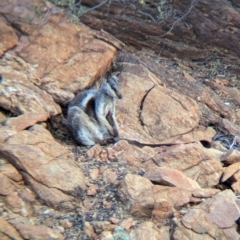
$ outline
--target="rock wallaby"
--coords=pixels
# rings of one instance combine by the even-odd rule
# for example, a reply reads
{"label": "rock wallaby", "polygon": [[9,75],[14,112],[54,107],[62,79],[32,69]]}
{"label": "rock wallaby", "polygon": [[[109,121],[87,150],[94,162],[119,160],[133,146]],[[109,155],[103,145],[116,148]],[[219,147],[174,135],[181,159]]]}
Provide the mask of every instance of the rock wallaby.
{"label": "rock wallaby", "polygon": [[117,122],[115,118],[115,99],[121,99],[122,97],[119,85],[117,76],[111,76],[109,79],[104,79],[99,89],[91,89],[80,92],[75,97],[70,103],[68,107],[67,125],[75,140],[79,144],[90,146],[98,143],[102,145],[114,142],[119,138]]}

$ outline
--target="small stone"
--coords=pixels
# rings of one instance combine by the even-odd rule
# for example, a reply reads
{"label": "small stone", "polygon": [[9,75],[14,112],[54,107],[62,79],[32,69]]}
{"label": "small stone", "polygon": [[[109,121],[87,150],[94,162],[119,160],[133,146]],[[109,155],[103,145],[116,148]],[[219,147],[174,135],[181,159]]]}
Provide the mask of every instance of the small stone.
{"label": "small stone", "polygon": [[57,226],[56,229],[60,231],[62,233],[64,233],[64,228],[61,226]]}
{"label": "small stone", "polygon": [[234,163],[224,169],[221,180],[221,182],[225,182],[228,179],[238,171],[240,170],[240,162],[235,162],[237,163]]}
{"label": "small stone", "polygon": [[103,160],[107,160],[108,158],[108,152],[106,150],[102,150],[102,151],[100,155],[101,159]]}
{"label": "small stone", "polygon": [[218,189],[208,188],[204,188],[206,189],[197,189],[192,192],[192,194],[194,197],[203,198],[209,198],[215,195],[221,191]]}
{"label": "small stone", "polygon": [[103,204],[106,208],[110,208],[112,206],[112,202],[105,199],[103,200]]}
{"label": "small stone", "polygon": [[117,179],[117,174],[109,169],[106,169],[103,173],[103,179],[105,183],[109,184],[114,183]]}
{"label": "small stone", "polygon": [[87,195],[92,196],[96,195],[97,191],[94,189],[90,189],[92,188],[88,189],[87,194]]}
{"label": "small stone", "polygon": [[97,193],[98,187],[98,186],[94,184],[90,184],[87,192],[87,195],[95,195]]}
{"label": "small stone", "polygon": [[83,202],[84,207],[88,210],[92,210],[91,209],[95,203],[97,201],[94,199],[85,199]]}
{"label": "small stone", "polygon": [[193,203],[198,204],[196,203],[201,203],[202,201],[202,199],[195,197],[192,196],[190,199],[190,202]]}
{"label": "small stone", "polygon": [[101,174],[109,167],[105,166],[101,166],[99,170],[100,171],[100,175]]}
{"label": "small stone", "polygon": [[235,163],[240,162],[240,152],[236,150],[232,149],[231,149],[227,151],[222,158],[222,162],[223,162],[228,165],[230,165]]}
{"label": "small stone", "polygon": [[130,218],[123,220],[120,224],[120,226],[127,230],[129,230],[131,227],[136,225],[136,221],[132,221],[134,220],[131,218]]}
{"label": "small stone", "polygon": [[90,177],[94,180],[96,180],[98,178],[99,174],[99,169],[94,169],[90,171]]}
{"label": "small stone", "polygon": [[73,224],[67,219],[64,219],[59,221],[60,227],[61,225],[64,229],[68,229],[72,228]]}
{"label": "small stone", "polygon": [[120,220],[114,217],[112,217],[109,219],[113,224],[117,224],[121,221]]}
{"label": "small stone", "polygon": [[144,176],[145,177],[154,182],[156,182],[162,185],[169,186],[173,186],[177,187],[191,191],[195,189],[200,189],[200,187],[198,183],[192,179],[189,178],[184,175],[181,171],[174,169],[166,167],[154,167],[149,169],[148,169]]}
{"label": "small stone", "polygon": [[99,234],[104,231],[108,231],[112,230],[116,228],[116,225],[109,223],[111,222],[105,221],[95,221],[91,223],[93,224],[93,225],[96,233]]}
{"label": "small stone", "polygon": [[93,158],[97,158],[100,154],[102,152],[102,148],[99,144],[95,144],[94,146],[90,148],[87,152],[88,157]]}

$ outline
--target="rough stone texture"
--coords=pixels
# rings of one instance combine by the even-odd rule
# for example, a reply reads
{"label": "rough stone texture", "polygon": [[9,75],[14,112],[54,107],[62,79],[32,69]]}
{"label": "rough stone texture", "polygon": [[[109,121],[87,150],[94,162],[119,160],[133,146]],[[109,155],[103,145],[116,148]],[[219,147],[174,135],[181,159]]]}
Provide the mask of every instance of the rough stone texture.
{"label": "rough stone texture", "polygon": [[[232,134],[240,134],[238,111],[221,100],[222,94],[218,95],[211,90],[212,84],[202,84],[202,78],[206,78],[205,73],[195,71],[195,66],[200,62],[180,62],[175,56],[180,55],[201,61],[212,52],[195,46],[189,46],[179,40],[179,36],[189,37],[189,34],[175,34],[184,30],[178,14],[176,28],[166,38],[150,39],[141,43],[146,46],[152,43],[155,51],[162,51],[156,56],[152,57],[150,51],[129,53],[126,58],[121,58],[125,51],[120,51],[111,71],[120,72],[120,82],[123,100],[117,102],[116,113],[120,131],[120,137],[125,138],[110,146],[95,146],[89,150],[73,145],[63,124],[53,129],[53,134],[61,139],[58,143],[46,129],[51,126],[54,118],[62,111],[59,105],[63,106],[63,123],[67,103],[78,91],[90,87],[108,70],[121,43],[103,31],[96,32],[81,24],[77,25],[70,22],[62,11],[52,4],[43,0],[1,0],[0,5],[0,28],[0,73],[2,77],[0,88],[0,214],[5,220],[0,219],[0,239],[69,239],[89,237],[103,239],[113,238],[117,226],[123,226],[132,239],[200,239],[239,239],[238,226],[239,211],[233,192],[229,190],[221,192],[213,186],[221,187],[225,184],[218,184],[223,171],[220,160],[229,166],[224,171],[223,180],[230,184],[235,193],[240,193],[240,172],[238,166],[238,154],[229,152],[222,158],[225,149],[206,149],[196,142],[201,141],[210,147],[215,131],[211,126],[217,124],[224,130]],[[192,23],[186,28],[192,32],[191,26],[196,29],[196,18],[191,20],[191,12],[199,13],[201,6],[215,5],[218,10],[223,9],[224,23],[228,22],[236,26],[238,15],[234,8],[222,8],[222,0],[217,3],[199,0],[184,19],[190,18]],[[89,12],[88,16],[109,6],[109,10],[99,17],[98,24],[116,10],[116,4],[126,4],[128,13],[136,16],[137,11],[130,6],[128,1],[113,1]],[[215,84],[217,90],[236,94],[232,98],[239,104],[239,90],[219,86]],[[216,41],[225,41],[228,36],[234,40],[239,31],[231,27],[234,34],[223,35],[227,37]],[[123,12],[118,12],[112,22],[107,21],[108,26],[117,21],[123,16]],[[147,21],[134,30],[150,29]],[[142,8],[150,5],[157,1],[143,1]],[[173,1],[178,7],[190,1]],[[191,74],[181,70],[183,66],[193,70]],[[142,176],[146,170],[149,177],[156,185]],[[171,56],[173,60],[160,57],[162,53]],[[155,34],[162,34],[163,29],[155,28]],[[195,142],[190,144],[171,145],[175,143]],[[191,35],[188,39],[192,41],[197,40]],[[155,145],[164,142],[169,144],[163,145]],[[139,6],[141,1],[133,1]],[[130,27],[137,25],[131,21]],[[127,34],[132,33],[127,26]],[[152,12],[158,9],[153,5]],[[232,65],[227,62],[228,70]],[[169,28],[172,22],[166,22]],[[214,17],[214,10],[209,18]],[[132,42],[140,40],[136,37]],[[41,126],[35,123],[43,122]],[[155,175],[160,170],[161,175]],[[202,28],[205,32],[210,29]],[[123,203],[119,202],[119,195]],[[236,4],[236,0],[230,1]],[[178,38],[178,44],[174,41]]]}
{"label": "rough stone texture", "polygon": [[57,230],[52,229],[47,227],[43,225],[38,225],[38,226],[30,224],[31,223],[17,223],[16,222],[15,227],[19,232],[24,239],[39,240],[47,240],[45,239],[54,240],[63,240],[64,238],[62,234]]}
{"label": "rough stone texture", "polygon": [[3,164],[5,165],[1,166],[0,171],[2,174],[6,176],[10,179],[17,182],[22,180],[22,176],[21,175],[17,170],[12,164]]}
{"label": "rough stone texture", "polygon": [[[84,177],[81,171],[70,157],[66,149],[53,139],[50,133],[40,125],[36,125],[28,130],[22,131],[8,139],[4,144],[0,146],[0,153],[15,166],[19,170],[28,173],[24,175],[34,186],[34,179],[35,181],[35,189],[37,194],[44,200],[44,196],[46,196],[46,204],[49,200],[49,195],[41,189],[47,190],[46,189],[47,187],[53,190],[52,195],[56,194],[55,191],[59,192],[60,191],[66,192],[71,195],[77,196],[79,190],[85,190],[85,182]],[[38,184],[43,184],[42,189]]]}
{"label": "rough stone texture", "polygon": [[203,198],[209,198],[215,195],[221,191],[218,189],[214,189],[208,188],[210,189],[204,188],[206,189],[197,189],[192,192],[192,194],[194,197]]}
{"label": "rough stone texture", "polygon": [[[116,111],[119,124],[121,137],[134,141],[147,144],[155,144],[189,132],[198,124],[200,113],[197,104],[193,101],[159,85],[161,82],[151,73],[145,68],[141,66],[132,64],[128,64],[122,67],[124,72],[121,75],[120,80],[121,90],[124,97],[122,100],[117,103]],[[138,86],[136,89],[136,83]]]}
{"label": "rough stone texture", "polygon": [[[15,4],[15,10],[8,16],[13,22],[17,22],[16,15],[23,21],[18,22],[18,28],[22,31],[27,32],[31,35],[21,37],[16,52],[21,58],[26,67],[27,63],[30,68],[27,72],[29,73],[29,80],[44,90],[51,94],[54,100],[63,104],[70,100],[73,96],[72,92],[76,92],[90,86],[95,80],[103,75],[108,68],[116,52],[116,48],[105,42],[94,37],[94,32],[84,25],[77,25],[65,20],[61,21],[66,17],[61,13],[49,16],[48,21],[44,23],[43,19],[46,13],[42,13],[41,17],[43,26],[37,29],[35,25],[29,25],[25,23],[27,18],[33,14],[34,4],[27,0],[25,3],[26,7],[24,15],[18,14],[21,10],[20,2]],[[4,70],[3,75],[11,79],[14,73]],[[54,6],[49,6],[50,11],[54,10]],[[42,5],[48,7],[43,0]],[[34,19],[36,22],[36,16],[34,15]],[[14,60],[11,64],[15,64]]]}
{"label": "rough stone texture", "polygon": [[176,240],[188,240],[192,239],[197,240],[214,240],[214,238],[208,235],[203,233],[199,234],[195,232],[190,229],[184,227],[181,223],[177,223],[177,227],[176,227],[172,236],[173,239]]}
{"label": "rough stone texture", "polygon": [[[60,108],[53,100],[51,96],[44,91],[35,86],[30,80],[33,76],[30,76],[33,67],[28,63],[25,62],[15,54],[11,52],[6,54],[4,58],[1,59],[0,63],[0,67],[1,73],[3,78],[0,90],[1,94],[0,99],[1,106],[5,109],[17,115],[25,113],[31,113],[37,115],[36,112],[40,115],[53,115],[57,114],[61,112]],[[47,119],[46,117],[42,121]]]}
{"label": "rough stone texture", "polygon": [[170,187],[153,185],[149,180],[143,177],[135,175],[128,174],[121,183],[121,184],[118,190],[119,195],[123,202],[128,205],[131,209],[132,214],[136,216],[151,216],[153,210],[161,210],[163,202],[170,206],[175,207],[179,207],[184,205],[190,201],[191,196],[191,192],[180,188],[174,187]]}
{"label": "rough stone texture", "polygon": [[216,195],[210,200],[209,199],[210,206],[208,215],[206,217],[207,220],[215,224],[220,228],[229,228],[233,226],[238,218],[240,217],[240,211],[235,201],[236,199],[234,193],[230,190],[226,190],[222,192],[221,192]]}
{"label": "rough stone texture", "polygon": [[226,154],[222,157],[222,161],[226,164],[230,165],[237,162],[240,162],[240,152],[236,150],[232,149],[230,150],[228,150]]}
{"label": "rough stone texture", "polygon": [[231,187],[233,191],[237,194],[240,194],[240,171],[237,172],[233,175],[231,179],[232,181]]}
{"label": "rough stone texture", "polygon": [[125,161],[131,165],[140,165],[150,159],[155,155],[155,150],[147,146],[145,146],[141,148],[134,145],[129,144],[126,140],[121,140],[112,146],[109,146],[107,149],[108,157],[110,160],[121,159]]}
{"label": "rough stone texture", "polygon": [[142,112],[140,118],[144,126],[145,131],[156,140],[161,141],[171,138],[177,135],[181,135],[190,131],[198,125],[199,119],[199,110],[197,104],[192,100],[166,88],[161,86],[158,86],[149,91],[144,101]]}
{"label": "rough stone texture", "polygon": [[23,175],[25,180],[32,188],[38,197],[39,199],[43,200],[46,205],[51,207],[55,209],[68,210],[72,210],[76,207],[71,203],[74,202],[74,198],[64,193],[56,188],[54,188],[48,187],[43,184],[39,183],[32,178],[29,174],[22,172],[22,176]]}
{"label": "rough stone texture", "polygon": [[179,171],[174,169],[172,169],[165,167],[153,167],[149,169],[148,169],[144,175],[144,177],[145,177],[152,181],[152,182],[167,186],[172,186],[184,189],[191,191],[197,189],[201,188],[200,187],[197,182],[187,177]]}
{"label": "rough stone texture", "polygon": [[[165,64],[150,58],[144,52],[137,54],[131,54],[123,51],[118,53],[117,58],[119,62],[119,66],[118,70],[121,71],[125,66],[134,62],[136,65],[141,64],[146,67],[160,79],[165,86],[169,89],[173,89],[178,92],[189,97],[197,102],[201,113],[200,118],[200,124],[204,126],[215,125],[220,123],[222,128],[228,131],[221,123],[222,121],[226,120],[231,127],[231,134],[239,134],[240,131],[238,125],[231,122],[232,119],[238,119],[238,117],[234,110],[225,104],[222,100],[219,95],[216,94],[208,87],[199,82],[191,82],[187,81],[181,74],[176,74],[175,69],[169,68],[166,69],[166,64]],[[174,140],[179,139],[183,141],[180,136]],[[193,134],[189,133],[186,135],[190,136]],[[180,66],[181,62],[177,60]],[[198,141],[195,138],[194,141]]]}
{"label": "rough stone texture", "polygon": [[[199,205],[197,209],[193,209],[188,211],[183,217],[181,221],[175,231],[173,235],[174,239],[180,239],[180,235],[184,239],[190,239],[185,237],[190,236],[197,234],[208,234],[209,236],[206,235],[204,238],[205,239],[211,239],[216,237],[216,235],[218,239],[229,239],[229,235],[237,235],[236,229],[231,228],[235,225],[235,221],[240,217],[240,212],[235,200],[236,200],[235,196],[231,190],[226,190],[219,193],[212,198],[207,200]],[[191,239],[202,239],[198,235]],[[187,228],[185,230],[183,226]],[[189,231],[191,229],[194,231]],[[188,235],[184,237],[184,235]]]}
{"label": "rough stone texture", "polygon": [[8,195],[15,190],[15,187],[14,186],[6,176],[1,173],[0,174],[0,183],[1,181],[0,190],[0,194],[5,196]]}
{"label": "rough stone texture", "polygon": [[221,180],[221,182],[225,182],[228,179],[234,174],[240,170],[240,162],[237,162],[225,168],[224,169],[223,174]]}
{"label": "rough stone texture", "polygon": [[196,181],[200,186],[204,188],[211,187],[217,185],[221,176],[222,172],[222,166],[219,160],[216,159],[205,150],[201,145],[196,143],[190,144],[184,144],[170,147],[163,152],[160,152],[153,157],[154,161],[158,166],[163,167],[167,167],[176,169],[180,171],[185,175],[190,178]]}
{"label": "rough stone texture", "polygon": [[[53,110],[50,105],[51,101],[47,101],[49,97],[58,102],[65,105],[74,95],[78,91],[88,87],[96,80],[104,74],[110,65],[116,52],[116,48],[114,46],[96,38],[95,33],[83,24],[79,25],[74,24],[67,20],[65,15],[52,5],[42,0],[33,2],[29,0],[23,2],[16,0],[2,3],[2,10],[7,13],[6,16],[20,32],[26,33],[18,39],[13,29],[9,27],[1,20],[1,30],[4,30],[2,34],[4,41],[1,41],[0,53],[17,44],[17,47],[13,51],[6,54],[4,58],[0,60],[0,70],[4,80],[3,82],[6,89],[3,89],[4,99],[0,98],[0,103],[9,111],[19,114],[26,111],[26,107],[21,100],[23,94],[35,101],[39,101],[37,107],[44,106],[48,107],[48,112]],[[42,98],[32,96],[31,90],[42,94]],[[15,105],[17,100],[22,104]],[[33,19],[30,25],[28,19]],[[13,99],[12,104],[9,99]],[[3,10],[6,6],[8,9]],[[58,107],[57,112],[60,112]],[[54,114],[56,114],[55,108]]]}
{"label": "rough stone texture", "polygon": [[158,226],[153,223],[149,221],[146,221],[138,226],[138,227],[130,232],[130,239],[133,240],[147,240],[145,239],[157,240],[161,239],[162,240],[170,240],[169,233],[168,235],[169,229],[169,227],[163,227],[159,228]]}
{"label": "rough stone texture", "polygon": [[23,239],[12,225],[9,224],[4,218],[0,217],[0,236],[2,240],[14,239],[15,240],[23,240]]}
{"label": "rough stone texture", "polygon": [[126,201],[138,199],[142,193],[143,193],[147,190],[149,192],[151,192],[154,185],[153,185],[149,179],[139,176],[131,174],[128,174],[121,183],[121,185],[118,191],[122,198],[123,199]]}
{"label": "rough stone texture", "polygon": [[115,182],[117,178],[117,174],[109,169],[106,169],[103,173],[103,179],[106,184],[110,184]]}
{"label": "rough stone texture", "polygon": [[212,143],[213,138],[216,134],[216,131],[211,127],[204,127],[201,125],[195,128],[194,129],[194,130],[189,133],[185,134],[182,136],[182,140],[185,142],[204,141],[208,143]]}
{"label": "rough stone texture", "polygon": [[[148,51],[152,51],[162,56],[166,56],[171,58],[178,57],[181,59],[187,59],[196,60],[205,59],[212,54],[212,49],[218,47],[222,50],[222,54],[227,55],[231,54],[238,57],[240,53],[236,53],[236,48],[239,48],[239,38],[240,34],[239,25],[240,20],[239,3],[237,0],[233,0],[229,2],[222,0],[217,3],[213,2],[208,2],[200,0],[196,5],[188,0],[182,1],[174,1],[170,6],[166,5],[174,11],[170,14],[168,9],[161,8],[162,13],[169,15],[162,20],[159,16],[158,4],[154,2],[134,2],[134,7],[131,7],[130,3],[123,6],[122,2],[115,2],[108,15],[104,15],[108,10],[108,6],[104,4],[101,8],[97,8],[89,14],[85,14],[81,17],[81,21],[95,29],[104,29],[123,41],[129,45],[133,45],[138,49],[143,49],[147,48]],[[84,0],[83,3],[88,6],[93,7],[100,1],[96,0]],[[179,15],[174,13],[179,13],[185,20],[188,25],[191,24],[191,29],[179,20]],[[226,20],[232,24],[226,26]],[[116,19],[117,14],[121,15]],[[118,24],[118,29],[115,28]]]}
{"label": "rough stone texture", "polygon": [[10,195],[9,193],[5,199],[6,205],[9,206],[10,209],[15,213],[24,213],[24,211],[26,216],[28,215],[25,207],[25,203],[20,199],[17,192],[11,192]]}
{"label": "rough stone texture", "polygon": [[18,37],[13,28],[7,25],[5,21],[4,20],[0,18],[0,34],[1,38],[0,47],[0,56],[1,56],[8,50],[12,48],[16,45],[18,41]]}

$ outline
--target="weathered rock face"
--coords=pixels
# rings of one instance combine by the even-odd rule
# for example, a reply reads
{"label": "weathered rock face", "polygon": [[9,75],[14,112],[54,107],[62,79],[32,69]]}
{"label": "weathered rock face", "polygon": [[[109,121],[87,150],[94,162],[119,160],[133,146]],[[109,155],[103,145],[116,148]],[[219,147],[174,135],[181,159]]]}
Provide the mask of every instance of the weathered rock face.
{"label": "weathered rock face", "polygon": [[10,225],[4,218],[0,217],[0,235],[1,239],[5,240],[10,239],[22,240],[23,239],[13,226]]}
{"label": "weathered rock face", "polygon": [[181,135],[190,131],[198,125],[199,119],[199,112],[197,104],[190,99],[183,97],[177,93],[160,86],[157,86],[148,93],[143,104],[142,114],[141,114],[140,118],[142,121],[147,132],[154,138],[158,140],[163,140],[171,138],[177,135]]}
{"label": "weathered rock face", "polygon": [[[45,106],[44,100],[46,99],[46,95],[45,91],[50,94],[53,99],[59,103],[64,104],[74,96],[73,93],[90,86],[93,82],[104,74],[109,67],[116,52],[116,48],[105,42],[94,37],[94,33],[90,29],[83,25],[73,25],[70,21],[62,20],[66,17],[61,13],[52,15],[51,12],[60,12],[55,7],[45,1],[41,1],[34,3],[25,0],[24,5],[20,1],[16,1],[10,4],[6,16],[16,26],[18,30],[30,34],[22,36],[19,40],[15,37],[11,37],[11,41],[7,41],[8,32],[14,36],[16,35],[15,31],[7,25],[4,34],[6,40],[1,43],[2,52],[17,45],[17,47],[1,61],[0,66],[1,73],[6,81],[10,81],[9,84],[14,86],[20,91],[18,84],[20,79],[24,87],[28,88],[34,84],[44,91],[36,90],[35,91],[45,95],[38,102]],[[4,99],[13,97],[15,92],[14,87],[3,94]],[[17,106],[4,106],[7,110],[11,110]],[[39,6],[38,12],[33,13],[34,6]],[[35,20],[32,24],[26,23],[29,18]],[[3,27],[6,25],[1,19],[1,23]],[[40,28],[34,24],[41,23]],[[45,17],[48,17],[48,21],[45,21]],[[39,16],[40,21],[36,21]]]}
{"label": "weathered rock face", "polygon": [[128,204],[131,211],[134,215],[141,216],[152,216],[154,210],[162,209],[164,207],[161,205],[167,205],[171,214],[172,207],[179,207],[184,205],[190,202],[191,192],[186,190],[175,187],[155,186],[146,178],[135,175],[128,174],[125,178],[120,187],[118,191],[121,198],[124,203]]}
{"label": "weathered rock face", "polygon": [[[211,148],[212,139],[216,132],[209,124],[220,123],[224,130],[232,134],[240,132],[238,125],[239,120],[235,109],[228,106],[207,85],[204,85],[186,72],[182,74],[155,61],[144,54],[137,56],[123,51],[118,54],[112,71],[120,72],[119,78],[123,99],[117,102],[116,113],[121,139],[117,143],[107,146],[96,145],[89,149],[74,145],[64,123],[65,119],[60,106],[65,106],[75,93],[90,86],[106,73],[113,61],[116,51],[122,44],[104,31],[96,32],[81,24],[77,25],[69,21],[63,11],[43,0],[5,0],[0,2],[0,24],[1,41],[0,46],[0,186],[0,239],[73,239],[98,238],[103,240],[115,238],[120,234],[130,239],[202,239],[239,239],[238,229],[239,208],[233,192],[240,193],[240,179],[239,154],[235,151],[227,151],[221,147]],[[201,57],[207,53],[194,47],[186,56]],[[167,39],[168,46],[177,46]],[[230,185],[232,190],[220,191]],[[210,147],[206,150],[198,141]]]}
{"label": "weathered rock face", "polygon": [[182,144],[177,146],[173,146],[167,149],[163,152],[160,152],[154,156],[154,161],[158,166],[165,167],[174,168],[178,170],[183,172],[186,176],[198,182],[201,187],[211,187],[217,185],[222,174],[222,166],[221,162],[214,157],[199,144],[193,143],[189,144]]}
{"label": "weathered rock face", "polygon": [[[200,112],[196,103],[190,99],[182,96],[175,92],[167,89],[159,85],[161,82],[151,73],[145,68],[136,64],[122,64],[122,73],[119,81],[120,81],[122,91],[124,98],[117,103],[117,116],[121,133],[121,137],[134,141],[146,144],[156,144],[162,141],[166,141],[190,132],[192,130],[198,125]],[[137,83],[138,88],[135,87]]]}
{"label": "weathered rock face", "polygon": [[159,228],[154,224],[151,222],[146,222],[142,224],[137,228],[131,231],[130,235],[130,239],[133,240],[142,240],[150,238],[150,239],[155,240],[161,239],[164,240],[168,240],[170,239],[167,233],[169,231],[168,227]]}
{"label": "weathered rock face", "polygon": [[2,19],[0,19],[0,35],[2,36],[1,38],[0,51],[0,55],[1,57],[4,53],[5,52],[13,47],[17,44],[18,40],[17,34],[15,32],[11,27],[7,25],[5,21]]}
{"label": "weathered rock face", "polygon": [[[104,29],[120,39],[126,44],[132,45],[138,49],[142,49],[146,48],[155,52],[156,54],[173,58],[177,57],[181,59],[202,60],[212,56],[214,47],[220,47],[219,55],[226,55],[230,54],[239,57],[239,53],[234,50],[239,47],[239,41],[240,31],[239,27],[240,17],[239,2],[235,0],[228,2],[224,0],[219,1],[217,5],[215,2],[201,0],[196,2],[185,0],[180,2],[176,1],[161,4],[153,1],[146,2],[146,1],[141,2],[131,1],[123,3],[117,1],[112,2],[109,7],[107,3],[89,12],[81,17],[82,22],[95,29]],[[101,1],[97,0],[85,0],[81,2],[90,7],[97,5]],[[238,67],[239,61],[234,57],[232,69],[234,68],[239,71]],[[185,24],[181,21],[181,17],[185,19]],[[226,21],[232,23],[226,26]]]}
{"label": "weathered rock face", "polygon": [[[173,235],[174,239],[190,239],[182,236],[187,235],[197,235],[192,239],[203,239],[202,233],[205,235],[204,239],[212,239],[212,237],[216,236],[220,239],[239,239],[239,235],[233,227],[236,221],[240,217],[240,212],[238,207],[236,203],[235,196],[230,190],[226,190],[220,193],[219,193],[212,198],[207,200],[199,205],[199,209],[193,209],[186,213],[182,218],[181,223],[177,223],[177,227]],[[193,232],[189,230],[193,230]]]}
{"label": "weathered rock face", "polygon": [[197,182],[185,176],[181,172],[177,170],[164,167],[153,167],[149,169],[148,169],[144,176],[153,182],[163,185],[168,186],[173,186],[188,190],[192,190],[199,189],[200,187]]}
{"label": "weathered rock face", "polygon": [[[77,196],[79,190],[85,190],[85,182],[83,174],[71,158],[65,148],[55,141],[48,131],[38,124],[28,130],[22,131],[15,135],[7,139],[4,145],[0,145],[0,152],[3,157],[14,165],[18,169],[23,172],[23,176],[26,178],[25,181],[29,182],[33,187],[38,195],[44,200],[47,191],[51,195],[54,201],[57,201],[53,194],[59,193],[59,203],[61,203],[63,199],[66,201],[72,200],[66,196],[62,192]],[[47,202],[49,201],[48,196],[47,196]]]}

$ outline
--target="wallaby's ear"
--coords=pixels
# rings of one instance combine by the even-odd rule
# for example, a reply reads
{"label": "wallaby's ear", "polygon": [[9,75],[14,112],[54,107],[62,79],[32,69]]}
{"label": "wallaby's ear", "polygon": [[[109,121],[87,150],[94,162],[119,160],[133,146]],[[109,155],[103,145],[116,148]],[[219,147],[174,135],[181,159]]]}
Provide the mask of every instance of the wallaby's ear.
{"label": "wallaby's ear", "polygon": [[112,76],[108,78],[109,83],[110,82],[113,81],[118,84],[118,77],[116,75],[112,75]]}
{"label": "wallaby's ear", "polygon": [[107,79],[106,78],[102,78],[101,84],[103,84],[107,82]]}

